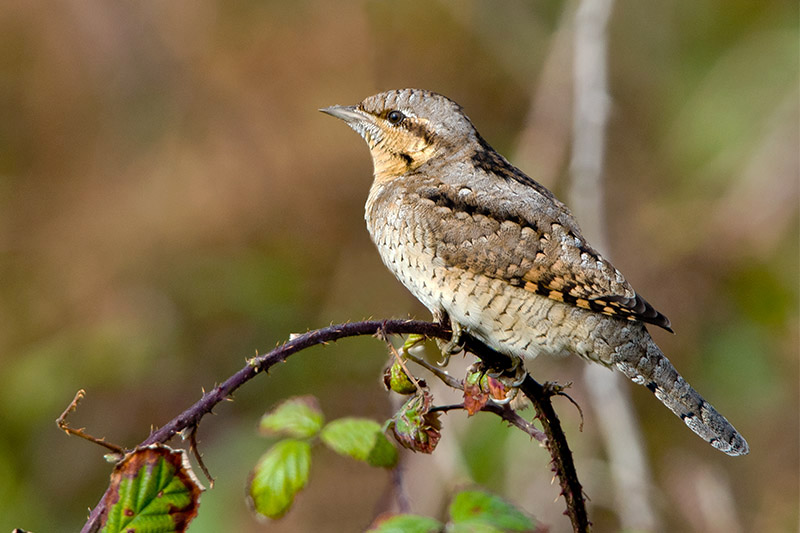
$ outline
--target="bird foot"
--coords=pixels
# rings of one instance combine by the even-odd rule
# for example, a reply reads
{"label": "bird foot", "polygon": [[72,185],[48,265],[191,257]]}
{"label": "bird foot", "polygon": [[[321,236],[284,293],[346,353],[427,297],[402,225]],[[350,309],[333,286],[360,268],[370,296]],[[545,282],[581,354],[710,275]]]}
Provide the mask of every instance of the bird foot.
{"label": "bird foot", "polygon": [[437,364],[442,367],[447,366],[452,355],[462,352],[464,348],[461,339],[462,330],[460,325],[456,322],[451,322],[450,326],[452,331],[451,339],[447,342],[439,341],[439,346],[444,359]]}
{"label": "bird foot", "polygon": [[514,402],[518,397],[521,386],[525,380],[527,373],[521,359],[514,358],[512,367],[502,372],[494,373],[490,372],[487,375],[502,382],[506,389],[505,397],[500,399],[493,399],[493,402],[499,405],[505,405]]}

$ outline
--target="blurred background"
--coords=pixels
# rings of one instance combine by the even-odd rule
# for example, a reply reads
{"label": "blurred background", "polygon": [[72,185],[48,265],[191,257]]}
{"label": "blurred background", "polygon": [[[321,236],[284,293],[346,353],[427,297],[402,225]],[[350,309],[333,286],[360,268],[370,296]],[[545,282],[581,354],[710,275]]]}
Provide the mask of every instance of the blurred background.
{"label": "blurred background", "polygon": [[[364,228],[363,209],[373,170],[365,145],[351,130],[316,109],[333,104],[351,104],[381,90],[414,86],[443,93],[462,104],[487,141],[529,174],[567,198],[572,119],[574,2],[407,1],[55,2],[11,0],[0,6],[0,530],[77,531],[105,489],[111,466],[102,460],[104,450],[58,431],[53,421],[81,387],[88,396],[70,422],[120,445],[133,446],[236,370],[255,352],[263,353],[295,333],[349,320],[430,315],[384,268]],[[605,183],[608,254],[639,292],[670,318],[677,334],[653,333],[674,364],[748,439],[752,453],[731,459],[702,442],[643,388],[629,385],[643,434],[648,469],[647,490],[660,531],[796,531],[798,522],[798,282],[798,5],[792,1],[707,0],[652,2],[620,0],[613,5],[608,36],[610,112],[606,141]],[[308,350],[249,384],[199,426],[200,445],[217,486],[204,494],[192,531],[360,531],[385,507],[390,475],[317,448],[309,485],[285,520],[264,525],[251,516],[244,501],[247,473],[270,443],[255,433],[259,414],[288,395],[315,394],[329,419],[349,415],[388,418],[393,406],[379,381],[387,350],[376,338],[358,338]],[[476,483],[505,496],[558,532],[570,530],[544,450],[491,415],[446,414],[442,442],[433,456],[405,456],[406,487],[413,512],[441,517],[451,491]],[[598,532],[621,528],[607,457],[582,376],[585,362],[566,359],[533,364],[537,380],[576,381],[569,393],[585,408],[585,424],[569,402],[557,401]]]}

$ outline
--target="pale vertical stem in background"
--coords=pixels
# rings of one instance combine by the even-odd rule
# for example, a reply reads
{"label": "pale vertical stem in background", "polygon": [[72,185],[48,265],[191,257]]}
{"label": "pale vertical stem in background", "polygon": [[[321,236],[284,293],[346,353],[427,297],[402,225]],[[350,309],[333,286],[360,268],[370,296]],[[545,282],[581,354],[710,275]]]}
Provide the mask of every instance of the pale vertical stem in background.
{"label": "pale vertical stem in background", "polygon": [[574,74],[573,95],[574,103],[573,126],[573,151],[570,166],[572,176],[570,198],[572,209],[578,214],[584,234],[602,254],[608,251],[603,212],[605,205],[602,179],[605,145],[605,130],[610,102],[607,90],[607,39],[606,28],[614,0],[582,0],[576,13],[574,36],[575,40],[573,70]]}
{"label": "pale vertical stem in background", "polygon": [[574,36],[573,31],[576,3],[571,1],[566,3],[556,30],[550,42],[543,64],[536,87],[532,92],[528,115],[513,152],[515,164],[518,168],[524,169],[537,181],[553,191],[561,173],[570,148],[571,140],[569,117],[572,111],[572,97],[571,92],[573,80],[570,71],[564,66],[569,64],[573,55]]}
{"label": "pale vertical stem in background", "polygon": [[[605,130],[610,102],[607,90],[607,26],[614,0],[582,0],[577,11],[575,24],[573,150],[570,167],[572,178],[569,203],[572,207],[588,240],[602,253],[607,254],[608,250],[604,216],[604,189],[602,179],[605,145]],[[652,532],[657,529],[657,522],[650,500],[650,472],[643,450],[640,431],[632,408],[629,395],[618,374],[596,365],[587,365],[584,376],[607,452],[610,471],[614,484],[615,500],[621,528]]]}

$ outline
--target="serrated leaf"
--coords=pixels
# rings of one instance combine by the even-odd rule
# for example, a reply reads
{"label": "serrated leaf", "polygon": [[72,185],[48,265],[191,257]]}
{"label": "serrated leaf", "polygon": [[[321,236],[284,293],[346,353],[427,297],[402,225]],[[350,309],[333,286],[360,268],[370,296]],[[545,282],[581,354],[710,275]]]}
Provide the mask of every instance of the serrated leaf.
{"label": "serrated leaf", "polygon": [[[456,495],[450,505],[449,512],[453,526],[460,526],[467,527],[467,529],[459,529],[454,527],[454,531],[480,531],[527,532],[535,530],[535,524],[532,519],[508,502],[497,496],[481,491],[463,491]],[[476,529],[482,524],[493,529]]]}
{"label": "serrated leaf", "polygon": [[128,454],[116,465],[111,477],[111,483],[104,499],[106,510],[102,519],[102,533],[168,533],[185,531],[190,521],[196,516],[200,494],[204,489],[194,475],[184,452],[161,445],[139,448]]}
{"label": "serrated leaf", "polygon": [[281,403],[269,412],[262,416],[259,425],[259,430],[264,434],[277,434],[297,438],[311,438],[318,434],[324,422],[324,417],[316,399],[312,396],[303,396],[288,399]]}
{"label": "serrated leaf", "polygon": [[377,533],[438,533],[443,531],[444,526],[438,520],[423,516],[407,514],[381,516],[373,523],[367,531]]}
{"label": "serrated leaf", "polygon": [[311,447],[309,442],[303,440],[287,439],[275,444],[261,457],[251,474],[248,493],[250,503],[254,510],[260,514],[272,519],[280,518],[289,510],[297,493],[306,486],[309,476],[311,457]]}
{"label": "serrated leaf", "polygon": [[357,418],[342,418],[331,422],[324,427],[320,436],[322,441],[329,447],[338,453],[349,456],[355,459],[366,462],[372,466],[392,468],[397,464],[398,452],[385,436],[380,425],[373,420]]}
{"label": "serrated leaf", "polygon": [[477,362],[468,369],[464,382],[464,405],[465,409],[470,416],[484,408],[490,398],[496,400],[501,400],[505,399],[513,387],[508,381],[515,378],[500,378],[492,376],[486,369],[481,362]]}
{"label": "serrated leaf", "polygon": [[432,397],[427,390],[423,390],[411,397],[395,414],[390,421],[389,427],[397,441],[406,448],[423,453],[432,453],[441,437],[440,429],[439,414],[430,412],[432,405]]}
{"label": "serrated leaf", "polygon": [[463,389],[463,403],[468,415],[471,416],[481,410],[487,403],[489,399],[489,393],[482,388],[481,385],[480,380],[475,380],[465,379]]}

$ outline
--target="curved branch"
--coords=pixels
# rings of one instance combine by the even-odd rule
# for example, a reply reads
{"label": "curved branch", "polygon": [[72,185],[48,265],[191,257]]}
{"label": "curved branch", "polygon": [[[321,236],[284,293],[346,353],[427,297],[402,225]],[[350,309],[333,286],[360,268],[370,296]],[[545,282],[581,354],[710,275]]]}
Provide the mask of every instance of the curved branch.
{"label": "curved branch", "polygon": [[[591,523],[588,518],[583,492],[566,438],[557,415],[550,400],[552,396],[559,394],[558,390],[546,382],[543,386],[535,380],[527,373],[520,389],[532,402],[547,439],[546,444],[552,459],[553,470],[558,476],[562,494],[565,498],[567,507],[566,512],[576,533],[591,531]],[[485,364],[498,368],[510,368],[513,364],[511,358],[495,351],[469,336],[465,343],[466,349],[481,359]]]}
{"label": "curved branch", "polygon": [[[247,365],[219,385],[207,392],[194,404],[162,427],[152,433],[139,446],[166,442],[182,431],[195,428],[206,414],[210,413],[215,406],[229,397],[240,387],[259,373],[267,371],[275,364],[284,361],[291,355],[309,347],[353,336],[383,334],[406,334],[415,333],[443,339],[450,339],[451,331],[441,324],[414,320],[387,320],[383,321],[366,321],[335,325],[294,336],[290,340],[266,354],[248,360]],[[575,531],[589,531],[581,486],[577,478],[571,454],[564,435],[549,399],[554,393],[528,376],[521,389],[532,401],[544,428],[555,471],[560,479],[562,489],[567,501],[567,513],[572,521]],[[511,359],[494,351],[467,335],[465,339],[468,351],[475,354],[491,366],[498,368],[508,368]],[[102,498],[93,509],[80,533],[93,533],[99,530],[101,517],[105,509]]]}
{"label": "curved branch", "polygon": [[421,321],[405,320],[388,320],[386,321],[366,321],[334,325],[294,336],[288,341],[265,355],[257,356],[249,360],[247,365],[220,385],[205,393],[201,399],[184,412],[150,435],[141,445],[164,443],[177,433],[198,423],[201,418],[259,372],[268,370],[277,363],[283,362],[291,355],[309,347],[335,341],[346,337],[366,335],[374,335],[382,331],[387,334],[402,334],[417,333],[431,337],[448,338],[451,332],[439,324]]}

